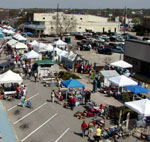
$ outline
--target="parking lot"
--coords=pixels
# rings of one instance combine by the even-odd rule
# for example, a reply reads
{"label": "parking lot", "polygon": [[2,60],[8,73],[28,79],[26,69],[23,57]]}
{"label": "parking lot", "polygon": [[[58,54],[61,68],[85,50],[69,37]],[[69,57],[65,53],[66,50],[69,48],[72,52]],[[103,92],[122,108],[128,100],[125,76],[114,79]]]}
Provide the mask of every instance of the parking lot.
{"label": "parking lot", "polygon": [[69,110],[71,109],[66,109],[62,106],[56,103],[53,103],[49,102],[50,98],[50,93],[52,89],[55,89],[55,87],[44,87],[40,82],[36,83],[28,81],[24,81],[24,82],[27,86],[27,100],[31,100],[33,108],[29,109],[31,108],[16,106],[20,103],[20,100],[13,99],[13,100],[9,102],[10,101],[4,100],[2,101],[5,107],[8,114],[9,119],[14,129],[19,142],[59,142],[57,141],[66,142],[73,141],[71,142],[81,141],[79,142],[85,141],[86,138],[82,138],[79,136],[81,132],[80,126],[82,122],[83,121],[76,119],[78,118],[73,117],[74,112],[80,109],[80,108],[76,107],[74,111]]}

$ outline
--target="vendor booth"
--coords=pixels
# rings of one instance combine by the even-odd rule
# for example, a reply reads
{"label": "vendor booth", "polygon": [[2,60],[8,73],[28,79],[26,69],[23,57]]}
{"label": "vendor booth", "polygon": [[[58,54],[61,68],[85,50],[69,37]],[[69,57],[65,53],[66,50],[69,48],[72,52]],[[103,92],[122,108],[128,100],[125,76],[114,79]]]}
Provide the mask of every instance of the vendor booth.
{"label": "vendor booth", "polygon": [[[81,91],[82,93],[84,88],[86,87],[81,83],[78,81],[74,79],[69,79],[71,80],[65,80],[60,83],[67,88],[68,88],[68,91],[66,93],[66,99],[67,101],[69,90],[70,90],[74,88],[80,88],[83,90]],[[76,92],[75,97],[75,104],[76,106],[83,103],[83,94],[82,94],[78,92]]]}
{"label": "vendor booth", "polygon": [[39,58],[39,54],[33,50],[29,52],[24,54],[24,59],[38,59]]}
{"label": "vendor booth", "polygon": [[113,84],[119,87],[122,87],[132,85],[138,85],[138,83],[127,77],[123,75],[119,76],[109,78],[109,81]]}
{"label": "vendor booth", "polygon": [[7,83],[17,83],[21,84],[23,81],[19,74],[15,73],[10,70],[0,75],[0,84]]}
{"label": "vendor booth", "polygon": [[112,66],[123,68],[132,68],[134,66],[122,60],[119,61],[117,61],[110,64]]}
{"label": "vendor booth", "polygon": [[66,43],[59,39],[60,40],[55,41],[53,44],[54,46],[60,48],[61,49],[65,49],[67,45],[67,43]]}
{"label": "vendor booth", "polygon": [[[14,86],[13,84],[21,84],[23,81],[19,74],[15,73],[10,70],[0,75],[0,84],[8,84],[6,85],[10,84],[8,85],[11,86],[9,85]],[[16,91],[14,87],[7,87],[6,86],[2,88],[1,87],[1,91],[3,89],[4,90],[3,94],[3,98],[6,98],[4,99],[9,98],[10,99],[14,96],[16,96]],[[5,85],[0,85],[3,86]]]}
{"label": "vendor booth", "polygon": [[36,60],[33,66],[33,70],[36,71],[38,71],[38,76],[40,74],[41,77],[45,77],[49,76],[49,75],[51,71],[51,66],[52,66],[57,62],[50,60]]}
{"label": "vendor booth", "polygon": [[116,72],[116,70],[101,70],[100,73],[100,79],[103,84],[104,85],[101,84],[102,87],[105,86],[109,87],[110,86],[110,82],[108,80],[109,78],[119,76],[119,73]]}

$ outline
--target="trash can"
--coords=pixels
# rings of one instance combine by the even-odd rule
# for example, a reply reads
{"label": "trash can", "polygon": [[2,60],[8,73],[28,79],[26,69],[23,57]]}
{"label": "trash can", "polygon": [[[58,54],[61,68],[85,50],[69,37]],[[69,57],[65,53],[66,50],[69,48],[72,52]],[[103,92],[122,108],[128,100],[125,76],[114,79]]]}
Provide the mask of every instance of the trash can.
{"label": "trash can", "polygon": [[65,42],[69,44],[70,42],[71,44],[71,38],[69,37],[65,37]]}

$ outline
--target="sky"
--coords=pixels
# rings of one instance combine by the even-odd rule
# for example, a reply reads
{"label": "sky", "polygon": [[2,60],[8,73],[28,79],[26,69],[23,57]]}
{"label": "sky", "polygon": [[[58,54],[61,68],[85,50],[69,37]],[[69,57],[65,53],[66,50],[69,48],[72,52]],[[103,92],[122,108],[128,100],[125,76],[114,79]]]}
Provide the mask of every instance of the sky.
{"label": "sky", "polygon": [[56,8],[58,3],[60,8],[70,8],[83,9],[81,8],[88,9],[95,9],[112,8],[124,8],[125,6],[128,8],[134,8],[138,9],[143,8],[150,8],[150,0],[0,0],[0,8],[13,8],[11,9],[18,8]]}

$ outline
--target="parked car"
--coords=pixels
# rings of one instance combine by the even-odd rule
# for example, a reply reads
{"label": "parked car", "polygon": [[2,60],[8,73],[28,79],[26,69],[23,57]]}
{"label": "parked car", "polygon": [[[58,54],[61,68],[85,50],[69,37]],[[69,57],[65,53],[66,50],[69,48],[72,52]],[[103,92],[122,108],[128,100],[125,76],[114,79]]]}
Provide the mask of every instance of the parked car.
{"label": "parked car", "polygon": [[9,61],[5,62],[0,64],[0,74],[1,74],[9,70],[13,70],[15,67],[14,63]]}
{"label": "parked car", "polygon": [[111,55],[112,53],[111,49],[109,48],[97,48],[97,53],[102,54]]}

